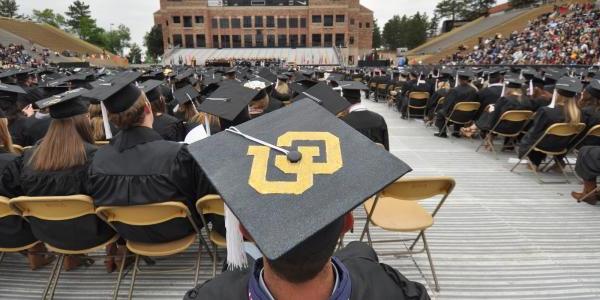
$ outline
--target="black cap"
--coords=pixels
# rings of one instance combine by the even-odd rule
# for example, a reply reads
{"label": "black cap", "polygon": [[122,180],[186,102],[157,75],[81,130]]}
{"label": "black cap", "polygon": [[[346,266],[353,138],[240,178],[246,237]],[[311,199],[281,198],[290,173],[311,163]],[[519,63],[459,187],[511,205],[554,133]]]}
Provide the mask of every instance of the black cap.
{"label": "black cap", "polygon": [[365,91],[369,88],[364,84],[360,82],[352,81],[341,81],[337,83],[339,84],[339,86],[342,90],[344,98],[345,98],[351,103],[357,103],[361,101],[361,91]]}
{"label": "black cap", "polygon": [[10,69],[1,73],[0,74],[0,79],[3,79],[9,77],[23,75],[28,75],[30,71],[30,69],[18,69],[14,68],[16,69]]}
{"label": "black cap", "polygon": [[200,95],[197,90],[192,87],[194,86],[188,85],[184,86],[184,87],[174,91],[173,96],[176,101],[180,104],[184,104],[186,103],[194,100]]}
{"label": "black cap", "polygon": [[107,110],[111,113],[120,113],[130,108],[137,100],[142,93],[141,89],[132,84],[135,80],[139,78],[140,74],[139,72],[126,71],[118,74],[109,81],[88,92],[83,96],[103,102]]}
{"label": "black cap", "polygon": [[277,80],[284,82],[287,82],[289,79],[290,78],[286,75],[278,75],[277,78]]}
{"label": "black cap", "polygon": [[265,68],[264,68],[260,71],[259,71],[257,75],[271,82],[275,82],[278,78],[278,76],[269,70]]}
{"label": "black cap", "polygon": [[320,82],[308,79],[303,79],[303,80],[292,82],[289,86],[291,90],[299,94],[309,89],[318,83]]}
{"label": "black cap", "polygon": [[195,70],[190,69],[186,69],[188,70],[185,70],[176,75],[175,78],[176,81],[180,81],[184,80],[193,75],[194,71]]}
{"label": "black cap", "polygon": [[533,86],[535,86],[543,88],[545,84],[544,78],[538,73],[531,79]]}
{"label": "black cap", "polygon": [[36,102],[36,105],[41,109],[49,107],[50,116],[54,119],[62,119],[84,114],[88,112],[88,107],[87,102],[80,96],[89,91],[84,88],[77,88]]}
{"label": "black cap", "polygon": [[586,88],[586,91],[592,96],[597,99],[600,99],[600,80],[596,79],[592,79],[589,84]]}
{"label": "black cap", "polygon": [[567,77],[561,77],[557,82],[555,86],[555,88],[559,94],[565,97],[575,97],[575,95],[581,92],[583,88],[583,86],[581,82],[580,81],[573,78]]}
{"label": "black cap", "polygon": [[5,112],[3,111],[5,110],[0,109],[0,118],[5,119],[3,118],[7,118],[7,116]]}
{"label": "black cap", "polygon": [[320,82],[314,86],[304,92],[300,93],[296,98],[292,99],[292,102],[307,98],[321,105],[332,113],[337,115],[337,114],[351,106],[351,104],[337,92],[335,91],[324,82]]}
{"label": "black cap", "polygon": [[[331,114],[311,100],[301,100],[293,104],[252,120],[236,127],[238,133],[224,131],[188,146],[189,150],[233,213],[248,231],[265,257],[272,260],[277,259],[331,223],[351,211],[372,196],[411,170],[409,166]],[[284,154],[250,140],[238,134],[243,134],[277,146],[289,152]]]}
{"label": "black cap", "polygon": [[217,90],[207,97],[204,100],[198,107],[198,110],[214,115],[229,121],[233,121],[239,114],[245,110],[250,102],[259,92],[259,91],[244,87],[239,83],[235,81],[224,81]]}
{"label": "black cap", "polygon": [[21,87],[17,85],[12,85],[0,83],[0,93],[5,94],[26,94],[26,91]]}
{"label": "black cap", "polygon": [[522,88],[522,87],[525,82],[526,81],[516,78],[510,78],[506,80],[506,87],[509,88]]}
{"label": "black cap", "polygon": [[162,85],[163,81],[151,79],[146,81],[139,85],[138,84],[138,88],[141,88],[150,102],[154,102],[160,99],[161,94],[161,90],[159,87]]}
{"label": "black cap", "polygon": [[462,69],[464,70],[459,70],[457,71],[457,75],[460,79],[469,80],[473,78],[474,77],[474,73],[471,70],[467,69]]}

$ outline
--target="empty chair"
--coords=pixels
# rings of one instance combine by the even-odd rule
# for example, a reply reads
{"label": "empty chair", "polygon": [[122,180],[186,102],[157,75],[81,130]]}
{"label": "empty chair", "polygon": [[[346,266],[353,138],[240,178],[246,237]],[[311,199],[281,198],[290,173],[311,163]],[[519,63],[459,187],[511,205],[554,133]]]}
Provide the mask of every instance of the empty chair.
{"label": "empty chair", "polygon": [[411,117],[411,110],[421,110],[422,113],[418,115],[413,115],[416,116],[424,117],[426,115],[425,114],[427,106],[427,102],[429,98],[429,93],[427,92],[410,92],[408,96],[408,103],[407,114],[409,121]]}

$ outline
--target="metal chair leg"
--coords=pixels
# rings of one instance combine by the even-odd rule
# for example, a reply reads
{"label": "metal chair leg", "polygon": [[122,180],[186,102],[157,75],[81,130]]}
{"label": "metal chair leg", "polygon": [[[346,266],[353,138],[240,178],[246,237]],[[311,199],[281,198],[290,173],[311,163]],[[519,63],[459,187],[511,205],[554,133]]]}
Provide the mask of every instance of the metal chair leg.
{"label": "metal chair leg", "polygon": [[437,292],[441,291],[440,290],[437,277],[434,266],[429,247],[427,242],[426,237],[424,232],[422,232],[422,236],[424,247],[426,251],[432,273],[433,278],[434,280],[436,293]]}
{"label": "metal chair leg", "polygon": [[411,250],[412,251],[414,247],[418,242],[421,237],[422,237],[423,233],[423,231],[421,231],[418,235],[417,237],[409,248],[409,250]]}
{"label": "metal chair leg", "polygon": [[55,292],[59,279],[63,266],[65,255],[62,255],[62,256],[55,272],[54,277],[51,283],[49,293],[49,299],[53,299]]}
{"label": "metal chair leg", "polygon": [[128,251],[127,247],[122,257],[122,260],[121,265],[119,269],[119,274],[118,274],[116,286],[113,292],[113,300],[117,300],[118,298],[119,291],[121,282],[123,277],[123,273],[126,263],[126,262]]}
{"label": "metal chair leg", "polygon": [[218,255],[217,253],[218,249],[215,243],[211,241],[211,242],[213,246],[213,262],[212,275],[213,279],[216,275],[216,269],[217,265]]}
{"label": "metal chair leg", "polygon": [[47,299],[47,296],[49,292],[55,276],[56,271],[58,267],[58,266],[62,266],[62,262],[64,255],[62,254],[60,254],[50,273],[50,278],[49,276],[48,282],[43,292],[42,297],[43,300]]}
{"label": "metal chair leg", "polygon": [[129,300],[131,300],[133,295],[134,288],[136,277],[137,276],[139,260],[140,256],[136,254],[135,259],[131,281],[128,297]]}
{"label": "metal chair leg", "polygon": [[0,264],[3,260],[5,255],[5,252],[0,252]]}
{"label": "metal chair leg", "polygon": [[202,246],[199,242],[198,247],[198,252],[197,256],[196,267],[194,277],[194,286],[197,285],[198,281],[201,258]]}

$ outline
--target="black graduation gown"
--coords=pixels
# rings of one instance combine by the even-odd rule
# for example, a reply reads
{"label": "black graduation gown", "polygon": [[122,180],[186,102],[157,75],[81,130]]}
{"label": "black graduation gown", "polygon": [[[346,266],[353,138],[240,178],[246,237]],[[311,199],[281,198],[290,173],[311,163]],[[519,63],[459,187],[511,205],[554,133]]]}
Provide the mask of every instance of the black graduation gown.
{"label": "black graduation gown", "polygon": [[[37,240],[32,233],[29,223],[19,216],[7,216],[0,219],[0,248],[9,248],[20,247],[31,244]],[[0,148],[0,182],[2,182],[6,179],[4,174],[8,167],[20,156],[16,154],[7,152],[3,149]],[[4,184],[0,184],[0,195],[10,198],[17,196],[8,191],[11,188],[7,188]],[[7,172],[6,176],[10,176],[11,172]]]}
{"label": "black graduation gown", "polygon": [[[508,111],[515,110],[531,110],[531,102],[526,98],[520,101],[514,96],[500,98],[494,105],[494,111],[492,112],[484,111],[476,122],[477,127],[481,130],[485,131],[489,131],[493,128],[503,114]],[[511,126],[512,124],[503,121],[497,130],[501,132],[505,132],[509,131],[518,130]]]}
{"label": "black graduation gown", "polygon": [[598,111],[593,107],[584,107],[582,110],[582,116],[586,126],[585,130],[573,141],[573,145],[581,141],[577,146],[579,148],[586,146],[600,146],[600,138],[594,137],[589,137],[584,140],[582,140],[590,129],[596,125],[600,124],[600,111]]}
{"label": "black graduation gown", "polygon": [[28,121],[24,133],[25,140],[23,146],[31,146],[35,144],[45,136],[49,128],[52,121],[52,117],[51,119],[49,115],[47,117],[39,119],[35,117],[31,117],[27,119]]}
{"label": "black graduation gown", "polygon": [[184,140],[186,132],[186,128],[182,121],[170,115],[166,114],[162,114],[154,117],[153,129],[160,134],[162,138],[166,140],[171,141],[179,142]]}
{"label": "black graduation gown", "polygon": [[478,92],[477,95],[478,100],[481,104],[480,108],[476,117],[477,119],[482,114],[484,110],[488,105],[495,104],[500,98],[502,93],[502,89],[503,89],[502,85],[494,85],[483,89]]}
{"label": "black graduation gown", "polygon": [[445,122],[445,118],[449,116],[452,112],[456,104],[462,102],[477,102],[477,92],[472,86],[468,85],[460,85],[450,89],[441,108],[436,112],[437,117],[436,122],[436,127],[441,129]]}
{"label": "black graduation gown", "polygon": [[[154,130],[144,127],[136,127],[127,130],[123,130],[111,140],[109,145],[103,147],[98,150],[91,165],[89,173],[89,184],[90,194],[94,199],[96,206],[122,206],[137,205],[175,201],[180,201],[186,205],[200,228],[201,223],[195,208],[195,201],[213,191],[208,180],[188,151],[186,145],[176,142],[166,141]],[[194,231],[187,221],[179,218],[161,224],[150,226],[129,226],[115,223],[115,227],[121,236],[128,240],[151,243],[172,241],[185,237]]]}
{"label": "black graduation gown", "polygon": [[[26,163],[30,160],[35,148],[26,150],[22,156],[15,159],[3,177],[2,184],[12,187],[13,191],[8,191],[14,195],[39,196],[60,196],[82,194],[88,194],[87,185],[87,170],[97,148],[93,145],[85,143],[85,148],[87,159],[87,163],[81,166],[57,171],[37,171],[30,168]],[[59,248],[74,250],[88,249],[109,240],[115,234],[112,229],[95,215],[87,215],[67,221],[54,221],[50,222],[32,217],[28,218],[34,236],[39,240]]]}
{"label": "black graduation gown", "polygon": [[[446,97],[449,91],[449,89],[439,89],[433,93],[430,97],[427,102],[427,107],[426,109],[428,118],[432,120],[435,112],[434,110],[438,104],[439,100],[443,97]],[[441,108],[440,106],[438,109]]]}
{"label": "black graduation gown", "polygon": [[[411,92],[427,92],[431,94],[432,86],[427,82],[422,82],[417,85],[417,80],[412,80],[405,84],[402,91],[402,100],[400,104],[399,111],[404,115],[407,111],[409,103],[409,96]],[[420,101],[418,104],[422,104]],[[413,103],[416,105],[417,103]]]}
{"label": "black graduation gown", "polygon": [[9,131],[11,135],[13,143],[22,146],[26,144],[26,138],[25,131],[28,125],[28,120],[29,118],[22,116],[23,117],[20,116],[13,120],[9,126]]}
{"label": "black graduation gown", "polygon": [[[519,149],[518,151],[519,157],[523,157],[529,149],[545,132],[547,128],[556,123],[565,122],[564,113],[561,106],[553,108],[547,107],[543,107],[538,110],[530,128],[518,144]],[[537,151],[533,151],[534,152],[528,156],[536,166],[546,157]],[[542,146],[547,149],[552,149],[552,145],[562,142],[562,140],[552,139],[547,139],[546,143]]]}
{"label": "black graduation gown", "polygon": [[600,146],[583,146],[579,151],[577,160],[575,168],[576,173],[585,181],[596,181],[597,176],[600,176]]}
{"label": "black graduation gown", "polygon": [[340,118],[342,120],[355,129],[376,143],[384,145],[385,149],[389,151],[389,141],[387,125],[384,118],[380,115],[374,112],[366,110],[361,110],[359,111],[354,111]]}
{"label": "black graduation gown", "polygon": [[[386,300],[390,299],[399,300],[425,300],[430,299],[424,286],[417,282],[412,282],[392,267],[379,262],[378,257],[374,250],[364,243],[360,242],[352,242],[334,254],[346,267],[351,276],[351,295],[350,300]],[[248,299],[248,283],[252,275],[252,268],[239,271],[227,271],[214,278],[203,283],[186,293],[183,300],[216,299]]]}

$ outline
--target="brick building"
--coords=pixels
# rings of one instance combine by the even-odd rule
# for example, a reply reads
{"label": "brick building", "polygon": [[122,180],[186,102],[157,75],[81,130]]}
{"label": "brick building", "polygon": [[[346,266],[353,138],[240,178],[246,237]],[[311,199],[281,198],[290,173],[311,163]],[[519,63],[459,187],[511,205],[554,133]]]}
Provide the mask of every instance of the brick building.
{"label": "brick building", "polygon": [[189,0],[160,0],[160,10],[154,13],[155,24],[162,25],[164,48],[273,48],[329,47],[338,46],[344,47],[342,51],[350,63],[356,62],[357,58],[369,53],[372,47],[373,12],[360,4],[358,0]]}

